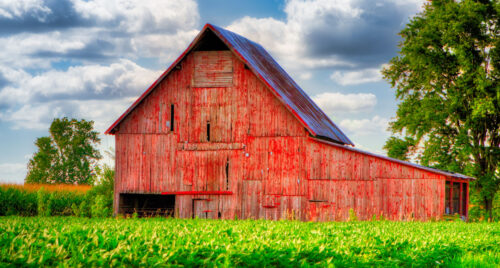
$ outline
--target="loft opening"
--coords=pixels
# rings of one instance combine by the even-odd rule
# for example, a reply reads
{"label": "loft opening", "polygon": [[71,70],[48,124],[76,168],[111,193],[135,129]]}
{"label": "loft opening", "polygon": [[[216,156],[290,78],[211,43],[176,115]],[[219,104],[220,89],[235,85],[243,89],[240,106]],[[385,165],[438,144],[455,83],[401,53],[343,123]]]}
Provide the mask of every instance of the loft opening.
{"label": "loft opening", "polygon": [[197,43],[196,47],[193,48],[193,51],[220,51],[229,50],[228,46],[221,41],[219,37],[211,30],[207,29],[200,38],[199,42]]}
{"label": "loft opening", "polygon": [[136,212],[139,217],[158,216],[173,217],[175,209],[175,195],[146,194],[131,194],[125,193],[119,195],[119,209],[118,213],[126,215],[130,215]]}

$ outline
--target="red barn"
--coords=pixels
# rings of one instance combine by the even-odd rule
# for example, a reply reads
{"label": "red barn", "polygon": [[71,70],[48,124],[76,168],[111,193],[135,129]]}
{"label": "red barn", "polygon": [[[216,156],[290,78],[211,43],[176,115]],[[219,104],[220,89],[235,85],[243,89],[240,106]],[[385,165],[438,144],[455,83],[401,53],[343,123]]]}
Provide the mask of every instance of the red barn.
{"label": "red barn", "polygon": [[395,220],[440,218],[444,214],[458,213],[466,218],[470,177],[429,168],[354,149],[353,144],[261,46],[239,35],[208,23],[185,51],[138,99],[105,133],[115,135],[116,143],[115,213],[148,212],[172,213],[181,218],[195,217],[216,219],[251,218],[275,219],[292,218],[303,220],[346,220],[351,209],[359,219],[370,219],[375,215]]}

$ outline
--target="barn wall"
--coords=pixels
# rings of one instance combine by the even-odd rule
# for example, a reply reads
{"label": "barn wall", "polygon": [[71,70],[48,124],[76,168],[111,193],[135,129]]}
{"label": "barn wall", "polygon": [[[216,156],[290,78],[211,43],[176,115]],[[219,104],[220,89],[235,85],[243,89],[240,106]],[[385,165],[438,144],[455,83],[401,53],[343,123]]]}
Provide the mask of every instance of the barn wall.
{"label": "barn wall", "polygon": [[[254,175],[244,173],[246,163],[243,159],[249,147],[256,148],[252,141],[261,137],[265,139],[276,136],[306,137],[305,129],[265,85],[232,54],[228,51],[204,51],[190,54],[159,86],[120,123],[116,136],[116,197],[121,193],[154,193],[184,191],[230,190],[235,194],[224,196],[178,196],[175,202],[181,216],[190,218],[193,213],[193,198],[198,199],[195,210],[206,217],[217,218],[220,211],[223,218],[231,218],[241,214],[241,188],[245,177]],[[201,57],[220,58],[219,64],[226,64],[229,58],[232,62],[232,86],[220,87],[227,84],[227,74],[222,82],[210,84],[210,73],[203,73],[205,79],[194,80],[194,73],[199,71],[195,65],[195,54]],[[174,105],[174,131],[170,130],[171,116],[171,105]],[[207,141],[207,122],[210,122],[210,141]],[[225,74],[228,68],[219,68]],[[117,204],[115,199],[115,212],[117,212]],[[193,87],[202,85],[208,87]]]}
{"label": "barn wall", "polygon": [[444,176],[384,159],[337,147],[310,139],[307,144],[307,162],[312,164],[307,167],[309,182],[309,200],[321,200],[325,202],[309,202],[310,210],[314,217],[322,219],[326,218],[347,219],[349,215],[349,209],[353,209],[360,219],[369,219],[374,215],[378,216],[382,215],[386,218],[394,220],[413,218],[423,220],[442,217],[444,209]]}
{"label": "barn wall", "polygon": [[[154,193],[187,191],[231,191],[232,195],[176,195],[176,208],[180,217],[221,218],[246,218],[320,220],[346,220],[349,216],[349,210],[353,209],[359,219],[371,219],[374,215],[396,220],[412,218],[423,220],[440,217],[444,210],[444,176],[436,174],[383,159],[337,147],[308,138],[306,130],[264,84],[234,56],[228,51],[193,52],[141,103],[122,121],[116,134],[116,158],[115,213],[119,193]],[[226,64],[231,61],[231,68],[215,65],[216,75],[196,67],[194,63],[205,62],[194,57],[214,59],[217,64]],[[171,131],[171,105],[174,105],[173,131]],[[208,121],[210,125],[210,142],[207,136]],[[233,76],[228,78],[230,70]]]}

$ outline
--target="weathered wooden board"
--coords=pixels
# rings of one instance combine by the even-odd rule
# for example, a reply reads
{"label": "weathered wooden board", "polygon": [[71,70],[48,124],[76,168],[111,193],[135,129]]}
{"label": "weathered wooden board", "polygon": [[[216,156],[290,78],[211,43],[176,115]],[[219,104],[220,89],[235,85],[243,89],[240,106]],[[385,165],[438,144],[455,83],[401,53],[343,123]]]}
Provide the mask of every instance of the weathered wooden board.
{"label": "weathered wooden board", "polygon": [[[229,51],[198,51],[187,56],[175,70],[142,102],[122,121],[116,134],[116,160],[115,209],[119,193],[153,193],[189,191],[231,191],[233,195],[176,195],[176,210],[179,217],[203,217],[216,219],[249,218],[314,220],[323,221],[348,219],[351,209],[359,219],[368,220],[374,216],[397,220],[440,218],[444,211],[445,176],[431,172],[308,138],[308,133],[297,119],[255,75]],[[210,75],[215,72],[223,75]]]}

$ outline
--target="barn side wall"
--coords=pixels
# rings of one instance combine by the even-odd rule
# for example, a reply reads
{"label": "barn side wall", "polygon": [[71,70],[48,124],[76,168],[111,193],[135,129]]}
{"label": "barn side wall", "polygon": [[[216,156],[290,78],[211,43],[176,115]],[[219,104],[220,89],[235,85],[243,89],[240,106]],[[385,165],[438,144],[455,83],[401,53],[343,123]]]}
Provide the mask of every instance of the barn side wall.
{"label": "barn side wall", "polygon": [[[229,53],[229,58],[232,62],[232,86],[220,87],[193,87],[207,82],[203,80],[193,80],[195,69],[193,52],[158,87],[122,121],[116,134],[115,214],[118,210],[118,198],[121,193],[150,193],[202,191],[229,191],[231,195],[175,195],[175,205],[178,216],[188,218],[194,216],[199,217],[231,219],[235,217],[246,218],[320,220],[348,220],[350,208],[354,211],[359,219],[365,220],[377,216],[397,220],[413,218],[423,220],[440,217],[444,210],[444,176],[372,156],[329,145],[310,138],[303,126],[285,107],[262,82],[235,57]],[[221,57],[221,64],[227,61],[229,51],[211,52],[210,57]],[[210,128],[210,141],[207,140],[207,128]],[[224,76],[221,85],[227,82],[228,77]],[[172,119],[172,104],[175,110]]]}

